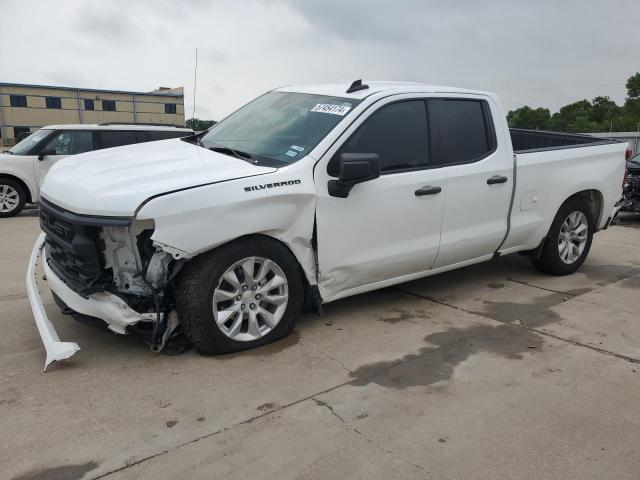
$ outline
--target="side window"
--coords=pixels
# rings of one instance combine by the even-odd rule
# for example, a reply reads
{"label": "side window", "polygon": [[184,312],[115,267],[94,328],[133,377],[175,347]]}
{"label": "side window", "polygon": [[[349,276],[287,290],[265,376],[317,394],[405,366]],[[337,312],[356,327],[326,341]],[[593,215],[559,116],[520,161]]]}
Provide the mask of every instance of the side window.
{"label": "side window", "polygon": [[150,131],[148,132],[150,136],[152,141],[159,140],[184,137],[188,136],[190,134],[187,132],[181,131]]}
{"label": "side window", "polygon": [[105,130],[99,132],[101,140],[101,148],[110,148],[138,143],[142,141],[137,135],[135,131],[125,131]]}
{"label": "side window", "polygon": [[431,159],[433,164],[442,165],[472,162],[485,156],[495,148],[495,137],[486,102],[475,100],[447,99],[431,99],[428,103],[429,129],[431,148]]}
{"label": "side window", "polygon": [[47,110],[48,109],[61,109],[61,98],[59,97],[45,97],[45,102]]}
{"label": "side window", "polygon": [[114,100],[102,100],[102,110],[105,111],[116,111],[116,101]]}
{"label": "side window", "polygon": [[86,152],[93,150],[93,141],[92,132],[88,130],[84,131],[62,131],[57,133],[47,144],[44,149],[54,149],[57,155],[73,155]]}
{"label": "side window", "polygon": [[27,107],[27,99],[25,95],[10,95],[10,103],[11,107]]}
{"label": "side window", "polygon": [[[380,157],[382,172],[388,172],[423,167],[429,164],[427,138],[427,116],[425,102],[421,100],[414,100],[391,104],[381,108],[370,116],[347,141],[338,153],[377,153]],[[335,176],[339,175],[337,161],[332,161],[329,166],[328,173]]]}
{"label": "side window", "polygon": [[95,109],[94,100],[92,99],[84,99],[84,109],[88,111],[92,111]]}
{"label": "side window", "polygon": [[165,113],[168,114],[176,114],[176,104],[166,104],[164,105],[165,109]]}

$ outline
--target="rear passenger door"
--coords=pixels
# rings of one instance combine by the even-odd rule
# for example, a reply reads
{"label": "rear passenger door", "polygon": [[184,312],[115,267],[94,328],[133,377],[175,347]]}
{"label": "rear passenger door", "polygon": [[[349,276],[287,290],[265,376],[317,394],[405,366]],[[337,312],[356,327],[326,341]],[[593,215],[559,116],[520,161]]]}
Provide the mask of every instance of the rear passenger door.
{"label": "rear passenger door", "polygon": [[511,156],[503,140],[497,138],[491,106],[487,99],[471,98],[431,98],[428,103],[428,113],[432,163],[440,167],[446,175],[446,203],[442,227],[439,253],[433,268],[490,257],[502,242],[507,229],[507,219],[513,184],[513,169]]}

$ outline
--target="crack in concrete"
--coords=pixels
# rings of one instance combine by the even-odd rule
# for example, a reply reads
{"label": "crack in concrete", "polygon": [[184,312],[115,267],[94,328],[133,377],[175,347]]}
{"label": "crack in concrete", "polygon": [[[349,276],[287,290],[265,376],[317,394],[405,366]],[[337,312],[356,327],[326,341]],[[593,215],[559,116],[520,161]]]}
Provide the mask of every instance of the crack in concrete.
{"label": "crack in concrete", "polygon": [[312,399],[318,406],[327,408],[333,416],[337,418],[348,430],[360,436],[376,448],[381,450],[392,456],[397,458],[404,462],[409,464],[422,471],[426,468],[399,454],[374,441],[373,439],[357,428],[348,422],[336,412],[332,405],[314,397]]}
{"label": "crack in concrete", "polygon": [[[518,284],[541,290],[564,295],[572,299],[581,296],[585,293],[589,293],[591,290],[585,292],[577,293],[570,291],[565,291],[555,290],[531,284],[524,281],[518,280],[508,277],[507,280]],[[636,312],[615,306],[609,305],[603,305],[599,303],[581,298],[578,301],[596,306],[609,308],[618,311],[636,315]],[[625,277],[613,283],[618,283],[640,277],[636,276],[631,276],[629,277]]]}
{"label": "crack in concrete", "polygon": [[27,298],[27,295],[24,293],[19,293],[17,294],[10,294],[0,295],[0,301],[10,301],[22,299]]}
{"label": "crack in concrete", "polygon": [[323,350],[309,344],[305,345],[310,348],[320,355],[324,356],[332,361],[338,365],[348,373],[352,373],[350,369],[348,368],[340,361],[324,351]]}
{"label": "crack in concrete", "polygon": [[122,466],[101,474],[93,478],[93,480],[99,480],[120,472],[134,466],[139,465],[153,459],[178,450],[181,448],[215,436],[219,434],[240,426],[252,423],[254,421],[281,411],[309,400],[315,400],[314,397],[325,394],[349,384],[353,382],[351,379],[319,392],[314,393],[305,397],[281,406],[272,410],[269,410],[237,423],[229,425],[217,430],[190,440],[159,452],[147,456],[126,464]]}
{"label": "crack in concrete", "polygon": [[[344,420],[328,403],[319,400],[315,397],[328,393],[347,385],[356,385],[362,379],[351,379],[292,402],[254,416],[246,420],[230,425],[151,455],[142,458],[97,476],[93,480],[99,480],[132,467],[169,453],[176,451],[181,448],[212,437],[219,434],[281,411],[309,400],[313,400],[318,406],[324,406],[351,431],[361,436],[375,447],[423,471],[424,467],[377,443],[363,432]],[[561,337],[530,327],[525,324],[518,326],[509,323],[499,322],[503,325],[516,329],[523,328],[540,335],[556,339],[578,347],[583,347],[599,353],[611,356],[636,364],[640,364],[640,360],[636,359]],[[476,315],[495,321],[496,320],[482,313],[468,310],[435,298],[414,293],[397,287],[392,287],[397,291],[434,303],[466,313]],[[403,364],[403,359],[387,364],[384,368],[372,369],[367,376],[372,377],[382,374],[398,365]],[[515,280],[508,278],[508,280],[545,291],[569,296],[574,298],[580,294],[557,291]],[[321,350],[317,349],[318,352],[338,364],[348,373],[352,373],[347,367],[338,360]]]}
{"label": "crack in concrete", "polygon": [[545,291],[566,295],[572,298],[575,298],[583,293],[577,293],[569,291],[563,291],[552,289],[531,284],[525,281],[515,279],[511,277],[507,277],[507,280],[511,282],[530,287]]}
{"label": "crack in concrete", "polygon": [[[615,352],[585,344],[559,336],[528,326],[524,322],[520,325],[514,325],[510,323],[500,322],[513,328],[523,328],[538,334],[571,344],[578,347],[583,347],[602,354],[612,356],[616,358],[636,364],[640,364],[640,360],[620,354]],[[412,292],[397,287],[393,287],[398,291],[424,300],[470,314],[477,315],[495,321],[500,321],[480,311],[472,311],[437,299]],[[528,285],[534,288],[539,288],[534,285]],[[565,292],[557,292],[555,293],[565,294]],[[549,289],[540,288],[542,290],[547,290]]]}

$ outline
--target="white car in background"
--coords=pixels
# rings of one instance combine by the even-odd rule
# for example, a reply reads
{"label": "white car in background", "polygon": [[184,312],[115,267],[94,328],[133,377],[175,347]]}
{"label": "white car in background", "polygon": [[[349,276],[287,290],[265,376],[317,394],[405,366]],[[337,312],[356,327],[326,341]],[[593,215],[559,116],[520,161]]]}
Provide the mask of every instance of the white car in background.
{"label": "white car in background", "polygon": [[28,204],[37,202],[38,192],[46,174],[57,161],[68,156],[96,150],[126,145],[188,136],[193,133],[191,129],[165,126],[110,124],[93,125],[89,124],[79,124],[77,125],[56,125],[44,127],[33,133],[4,153],[0,153],[0,218],[15,216]]}

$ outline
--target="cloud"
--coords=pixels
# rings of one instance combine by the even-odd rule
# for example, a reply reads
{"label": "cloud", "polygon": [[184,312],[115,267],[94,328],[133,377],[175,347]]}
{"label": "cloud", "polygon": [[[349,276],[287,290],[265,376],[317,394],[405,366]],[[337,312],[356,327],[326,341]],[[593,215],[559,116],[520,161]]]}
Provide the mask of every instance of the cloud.
{"label": "cloud", "polygon": [[614,3],[592,0],[485,0],[459,0],[448,2],[429,0],[241,0],[112,0],[108,2],[11,0],[2,0],[2,13],[13,19],[29,17],[29,29],[38,34],[24,36],[24,24],[17,21],[4,22],[0,34],[2,45],[10,45],[20,38],[20,55],[13,55],[0,80],[24,83],[56,83],[74,86],[149,91],[160,85],[185,87],[185,111],[193,111],[194,49],[199,48],[197,111],[217,120],[267,90],[286,84],[349,81],[357,78],[418,81],[496,91],[509,109],[526,104],[556,109],[569,102],[606,94],[619,103],[624,101],[626,79],[640,68],[632,52],[640,52],[640,1],[620,0]]}
{"label": "cloud", "polygon": [[131,40],[137,36],[138,29],[129,17],[123,14],[121,10],[117,9],[112,10],[102,7],[95,8],[96,3],[92,3],[92,7],[85,7],[79,10],[76,15],[72,26],[79,32],[94,36],[103,41],[116,42],[125,42]]}

